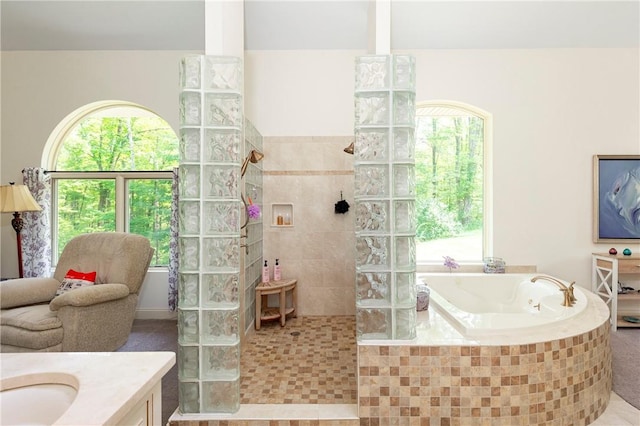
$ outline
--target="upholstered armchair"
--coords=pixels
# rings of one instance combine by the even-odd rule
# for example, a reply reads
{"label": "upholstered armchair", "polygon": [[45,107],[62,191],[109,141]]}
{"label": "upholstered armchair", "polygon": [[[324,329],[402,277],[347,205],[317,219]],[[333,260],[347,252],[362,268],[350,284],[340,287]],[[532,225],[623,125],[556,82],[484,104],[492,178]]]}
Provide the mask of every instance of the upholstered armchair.
{"label": "upholstered armchair", "polygon": [[[0,352],[59,351],[113,351],[126,343],[132,327],[139,294],[154,251],[151,247],[148,239],[139,235],[113,232],[82,234],[73,239],[64,247],[52,278],[30,278],[16,279],[0,282]],[[95,273],[95,284],[69,289],[68,274],[69,270]],[[60,294],[61,284],[67,284],[67,291]]]}

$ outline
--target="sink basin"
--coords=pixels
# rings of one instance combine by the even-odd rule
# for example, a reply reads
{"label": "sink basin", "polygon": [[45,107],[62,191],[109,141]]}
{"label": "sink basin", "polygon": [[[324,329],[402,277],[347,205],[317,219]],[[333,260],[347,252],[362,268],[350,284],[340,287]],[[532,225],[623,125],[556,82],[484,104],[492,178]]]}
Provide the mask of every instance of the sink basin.
{"label": "sink basin", "polygon": [[52,425],[60,418],[73,402],[77,394],[77,382],[73,375],[54,373],[52,374],[42,374],[13,377],[6,380],[2,380],[0,388],[0,425]]}

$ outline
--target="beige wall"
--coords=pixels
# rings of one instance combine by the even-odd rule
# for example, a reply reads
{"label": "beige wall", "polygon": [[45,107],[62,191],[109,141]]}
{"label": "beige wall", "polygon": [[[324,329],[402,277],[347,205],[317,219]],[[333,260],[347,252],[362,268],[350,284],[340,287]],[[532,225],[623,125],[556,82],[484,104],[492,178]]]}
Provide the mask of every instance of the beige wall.
{"label": "beige wall", "polygon": [[[537,269],[590,286],[590,252],[608,250],[609,246],[592,244],[592,155],[597,154],[640,154],[639,49],[542,49],[534,50],[440,50],[413,52],[417,60],[417,100],[446,99],[472,104],[494,114],[494,254],[503,257],[508,264],[537,264]],[[339,272],[353,259],[353,245],[341,243],[352,238],[352,211],[340,218],[331,211],[342,189],[350,202],[349,174],[331,175],[330,170],[346,171],[350,166],[341,148],[353,133],[353,99],[354,59],[364,51],[249,51],[246,55],[246,114],[265,137],[265,170],[284,172],[265,176],[265,203],[287,202],[294,203],[296,225],[285,233],[265,225],[265,254],[269,260],[281,255],[284,273],[315,270],[314,279],[301,278],[305,294],[301,302],[301,313],[327,313],[344,287],[344,300],[353,297],[352,286]],[[22,167],[40,165],[43,146],[57,123],[79,106],[102,99],[119,99],[139,103],[154,110],[177,129],[178,61],[188,52],[2,52],[1,88],[0,181],[19,180]],[[15,241],[8,214],[1,217],[1,276],[11,276],[16,272]],[[155,305],[163,301],[167,283],[161,281],[147,288],[154,293],[143,306],[151,310],[165,308]],[[290,238],[290,252],[280,251],[278,239]],[[315,172],[308,175],[283,173],[302,170]],[[316,162],[306,163],[306,158],[321,159],[316,170]],[[324,254],[313,242],[321,239]],[[640,251],[640,245],[629,245],[634,252]]]}
{"label": "beige wall", "polygon": [[[352,142],[353,136],[334,137],[266,137],[264,141],[264,195],[265,203],[263,220],[264,226],[264,257],[272,267],[277,257],[280,261],[283,278],[297,278],[298,302],[299,312],[304,315],[355,315],[355,246],[353,196],[354,189],[353,158],[342,150]],[[293,204],[293,227],[273,226],[272,204]],[[344,199],[352,206],[346,214],[335,214],[335,203],[340,200],[342,190]]]}
{"label": "beige wall", "polygon": [[[581,286],[590,288],[592,251],[608,251],[611,244],[593,244],[592,239],[592,158],[594,154],[640,154],[639,49],[537,49],[533,50],[452,50],[408,51],[416,57],[417,85],[416,101],[451,100],[471,104],[493,114],[493,169],[494,255],[503,257],[509,265],[537,265],[539,271],[576,281]],[[258,71],[252,76],[247,73],[247,113],[265,136],[341,136],[353,132],[353,98],[354,58],[363,52],[255,52],[247,52],[247,68]],[[300,138],[300,149],[287,154],[291,163],[303,155],[303,148],[314,141],[310,138]],[[628,244],[634,252],[640,251],[640,244]],[[302,133],[304,128],[317,129],[315,133]],[[346,259],[353,256],[349,247],[344,253]],[[297,205],[301,201],[292,196],[289,201]],[[334,154],[338,159],[345,154],[338,150]],[[272,139],[265,140],[267,150]],[[265,156],[265,168],[271,161]]]}

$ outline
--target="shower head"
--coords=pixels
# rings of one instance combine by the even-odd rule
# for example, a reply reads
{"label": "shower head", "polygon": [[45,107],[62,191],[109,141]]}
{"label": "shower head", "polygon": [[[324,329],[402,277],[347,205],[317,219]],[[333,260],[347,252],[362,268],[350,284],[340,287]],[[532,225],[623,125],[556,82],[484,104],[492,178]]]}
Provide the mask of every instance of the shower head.
{"label": "shower head", "polygon": [[343,150],[345,153],[352,154],[353,156],[354,152],[354,142],[351,142],[351,144]]}
{"label": "shower head", "polygon": [[264,158],[264,154],[256,150],[251,150],[243,162],[243,163],[241,167],[241,178],[245,175],[247,167],[249,162],[254,163],[254,164],[259,162],[260,160]]}

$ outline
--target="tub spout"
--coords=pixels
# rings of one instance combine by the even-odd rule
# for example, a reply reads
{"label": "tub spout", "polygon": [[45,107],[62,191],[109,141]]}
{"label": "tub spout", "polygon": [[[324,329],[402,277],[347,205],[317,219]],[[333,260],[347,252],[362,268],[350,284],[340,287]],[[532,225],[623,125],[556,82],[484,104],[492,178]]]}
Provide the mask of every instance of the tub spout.
{"label": "tub spout", "polygon": [[562,306],[568,307],[572,307],[575,300],[573,293],[573,287],[576,282],[572,282],[568,288],[563,282],[553,277],[544,275],[538,275],[531,278],[531,282],[535,282],[540,279],[548,281],[554,283],[564,294],[564,298]]}

